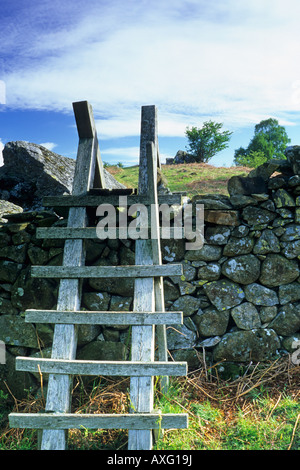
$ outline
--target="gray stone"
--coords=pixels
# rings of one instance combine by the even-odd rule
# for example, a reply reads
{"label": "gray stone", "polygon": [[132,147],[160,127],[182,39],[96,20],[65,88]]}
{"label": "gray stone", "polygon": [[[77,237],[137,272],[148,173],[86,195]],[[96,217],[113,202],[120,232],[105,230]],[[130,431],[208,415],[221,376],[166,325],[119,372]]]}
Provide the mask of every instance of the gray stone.
{"label": "gray stone", "polygon": [[8,246],[0,248],[0,258],[2,258],[10,260],[20,264],[25,263],[26,258],[27,248],[25,244],[21,244],[21,245],[12,246]]}
{"label": "gray stone", "polygon": [[[291,336],[287,337],[282,340],[282,345],[288,352],[292,354],[295,353],[299,358],[299,355],[296,351],[299,349],[300,345],[300,333],[296,333]],[[292,357],[292,361],[293,363],[293,359]]]}
{"label": "gray stone", "polygon": [[29,247],[28,251],[27,252],[29,259],[32,265],[42,265],[46,264],[49,258],[49,253],[41,248],[33,245],[34,246]]}
{"label": "gray stone", "polygon": [[274,287],[279,286],[282,284],[288,284],[292,282],[299,276],[299,272],[298,263],[296,260],[289,260],[282,256],[277,254],[270,254],[266,256],[266,259],[262,263],[260,281],[262,284],[268,287]]}
{"label": "gray stone", "polygon": [[0,260],[0,282],[14,283],[16,280],[23,266],[20,264],[13,262],[5,260]]}
{"label": "gray stone", "polygon": [[281,238],[281,241],[292,241],[300,239],[300,224],[290,224],[285,227],[285,231]]}
{"label": "gray stone", "polygon": [[218,226],[216,227],[207,227],[205,231],[205,239],[207,243],[215,245],[224,245],[226,244],[231,233],[230,228],[226,227]]}
{"label": "gray stone", "polygon": [[36,332],[33,325],[29,323],[25,323],[25,320],[19,316],[15,315],[0,315],[0,338],[6,345],[21,346],[32,348],[39,348]]}
{"label": "gray stone", "polygon": [[241,330],[225,334],[213,350],[214,360],[215,362],[223,360],[235,362],[248,362],[253,361],[258,362],[268,360],[275,356],[280,345],[279,339],[275,331],[269,328],[265,329]]}
{"label": "gray stone", "polygon": [[215,261],[221,258],[222,254],[222,247],[220,246],[209,245],[205,244],[201,249],[197,250],[191,250],[185,253],[185,259],[193,261],[195,260],[196,261],[200,260],[205,261]]}
{"label": "gray stone", "polygon": [[228,182],[228,186],[227,188],[230,196],[235,195],[250,195],[254,193],[265,193],[267,188],[266,187],[266,183],[264,179],[260,176],[253,176],[252,178],[235,175],[230,178]]}
{"label": "gray stone", "polygon": [[244,208],[242,212],[242,216],[245,221],[250,225],[253,225],[269,223],[273,220],[275,219],[276,215],[274,212],[269,211],[265,209],[258,208],[258,207],[249,206],[245,208]]}
{"label": "gray stone", "polygon": [[271,159],[254,169],[249,172],[248,177],[250,178],[259,176],[262,177],[266,182],[271,177],[273,173],[277,171],[277,170],[280,171],[281,169],[286,167],[286,162],[285,160],[275,159]]}
{"label": "gray stone", "polygon": [[296,175],[300,175],[300,147],[299,145],[295,145],[293,146],[288,146],[285,150],[285,154],[288,161],[291,164],[293,171]]}
{"label": "gray stone", "polygon": [[203,286],[205,292],[212,304],[220,311],[226,310],[240,304],[244,300],[245,296],[243,289],[237,284],[229,280],[223,279],[224,280],[213,281],[208,283]]}
{"label": "gray stone", "polygon": [[[172,301],[176,300],[179,296],[180,295],[181,283],[185,284],[189,284],[184,281],[180,281],[178,284],[178,287],[177,287],[171,282],[167,279],[164,279],[163,283],[164,289],[164,295],[165,301]],[[188,293],[190,292],[186,292],[184,293]]]}
{"label": "gray stone", "polygon": [[235,227],[232,232],[232,236],[236,238],[242,238],[247,236],[250,230],[248,226],[244,225],[240,225],[236,227]]}
{"label": "gray stone", "polygon": [[255,328],[259,328],[261,326],[261,322],[259,314],[256,308],[253,304],[249,302],[245,302],[235,307],[231,311],[231,315],[235,322],[238,328],[245,330],[250,330]]}
{"label": "gray stone", "polygon": [[264,306],[260,308],[260,312],[259,313],[261,320],[262,323],[267,323],[274,319],[277,314],[277,307],[275,306]]}
{"label": "gray stone", "polygon": [[6,350],[6,364],[0,364],[0,388],[6,395],[8,392],[8,387],[15,399],[21,400],[28,397],[28,390],[34,390],[37,388],[35,379],[32,374],[20,371],[16,372],[15,363],[15,357]]}
{"label": "gray stone", "polygon": [[294,302],[300,300],[300,287],[299,283],[295,282],[294,283],[288,284],[283,285],[279,286],[279,295],[280,305],[284,305],[290,302]]}
{"label": "gray stone", "polygon": [[170,240],[162,239],[161,242],[161,247],[162,257],[163,261],[168,262],[174,262],[179,261],[183,259],[185,254],[185,241],[182,239],[176,240],[172,239]]}
{"label": "gray stone", "polygon": [[283,242],[281,243],[282,253],[285,257],[289,259],[293,259],[299,257],[300,253],[300,240],[294,240],[296,241],[287,242]]}
{"label": "gray stone", "polygon": [[220,210],[225,209],[232,209],[232,206],[230,202],[228,197],[224,196],[212,195],[214,196],[208,195],[195,195],[197,196],[193,196],[192,201],[193,204],[202,204],[204,205],[204,209]]}
{"label": "gray stone", "polygon": [[173,327],[167,327],[167,344],[169,350],[184,349],[194,348],[197,337],[195,332],[189,329],[184,325],[176,325]]}
{"label": "gray stone", "polygon": [[230,315],[228,310],[220,311],[213,307],[209,307],[203,311],[199,310],[197,314],[193,318],[194,323],[196,324],[200,335],[205,337],[206,336],[216,336],[225,334],[228,324]]}
{"label": "gray stone", "polygon": [[7,222],[8,219],[5,217],[7,214],[11,214],[16,212],[18,213],[23,211],[23,208],[13,203],[6,200],[0,199],[0,223]]}
{"label": "gray stone", "polygon": [[295,205],[295,201],[291,195],[285,190],[281,188],[277,190],[273,196],[273,199],[275,204],[277,208],[290,207],[294,207]]}
{"label": "gray stone", "polygon": [[280,251],[280,244],[278,239],[271,229],[265,229],[262,233],[262,234],[255,244],[253,251],[254,254],[258,254],[279,253]]}
{"label": "gray stone", "polygon": [[[50,195],[61,195],[71,192],[75,168],[75,159],[64,157],[50,151],[43,146],[32,143],[21,141],[15,142],[9,142],[4,146],[3,155],[4,164],[0,169],[0,185],[3,182],[9,193],[11,198],[25,210],[38,209],[42,208],[42,197]],[[108,171],[104,168],[106,187],[111,189],[114,188],[124,188],[124,184],[118,183]]]}
{"label": "gray stone", "polygon": [[86,360],[97,360],[118,361],[122,361],[126,360],[127,350],[125,344],[119,342],[103,341],[94,341],[80,348],[77,354],[77,359]]}
{"label": "gray stone", "polygon": [[109,304],[111,296],[109,293],[105,292],[85,292],[83,295],[83,304],[88,310],[95,311],[107,311],[108,309]]}
{"label": "gray stone", "polygon": [[193,315],[199,308],[200,306],[200,301],[196,298],[192,296],[188,295],[185,295],[180,297],[173,303],[172,308],[171,310],[176,311],[182,311],[184,316],[185,317]]}
{"label": "gray stone", "polygon": [[222,274],[230,279],[235,282],[243,284],[250,284],[254,282],[259,278],[260,272],[260,262],[252,253],[247,255],[243,255],[232,258],[224,262],[222,266]]}
{"label": "gray stone", "polygon": [[199,343],[197,346],[200,347],[204,348],[208,348],[216,346],[221,340],[221,337],[219,336],[215,336],[213,337],[207,338]]}
{"label": "gray stone", "polygon": [[188,349],[179,349],[172,351],[172,358],[176,361],[182,362],[187,362],[189,371],[199,369],[200,365],[199,357],[196,349],[192,348]]}
{"label": "gray stone", "polygon": [[278,297],[276,292],[266,287],[256,283],[252,283],[244,287],[245,296],[247,300],[255,305],[262,306],[273,306],[279,303]]}
{"label": "gray stone", "polygon": [[257,202],[253,197],[244,195],[242,194],[235,194],[230,197],[230,201],[233,207],[238,209],[243,208],[249,205],[257,205]]}
{"label": "gray stone", "polygon": [[12,305],[23,311],[30,308],[37,309],[52,309],[56,303],[57,298],[56,291],[57,285],[52,281],[41,278],[33,278],[31,275],[31,270],[29,266],[22,271],[13,286],[11,295]]}
{"label": "gray stone", "polygon": [[300,328],[300,303],[296,304],[289,303],[282,307],[277,315],[272,321],[269,325],[269,327],[275,330],[277,334],[284,336],[288,336],[293,334],[297,332]]}
{"label": "gray stone", "polygon": [[176,154],[174,158],[173,163],[176,164],[192,163],[196,162],[194,155],[190,154],[185,151],[179,150]]}
{"label": "gray stone", "polygon": [[1,314],[4,315],[8,314],[10,315],[14,315],[18,314],[18,310],[14,307],[9,299],[3,298],[1,295],[0,300],[0,316]]}
{"label": "gray stone", "polygon": [[238,211],[232,210],[205,210],[204,213],[204,221],[207,222],[214,224],[226,226],[238,226],[240,222],[239,219],[239,215]]}
{"label": "gray stone", "polygon": [[233,256],[245,254],[249,254],[252,250],[254,243],[254,242],[253,238],[245,236],[245,237],[241,238],[231,237],[228,242],[226,246],[224,247],[223,254],[225,256]]}
{"label": "gray stone", "polygon": [[210,263],[205,266],[199,268],[198,271],[198,279],[204,279],[210,281],[217,280],[220,278],[221,272],[221,267],[219,264],[215,263]]}

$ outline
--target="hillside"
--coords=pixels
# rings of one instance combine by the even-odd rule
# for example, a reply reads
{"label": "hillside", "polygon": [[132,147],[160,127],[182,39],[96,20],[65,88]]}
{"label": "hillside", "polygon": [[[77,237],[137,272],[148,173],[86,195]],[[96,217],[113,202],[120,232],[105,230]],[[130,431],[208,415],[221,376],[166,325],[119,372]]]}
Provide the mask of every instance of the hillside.
{"label": "hillside", "polygon": [[[186,191],[190,197],[196,194],[207,194],[211,193],[228,195],[227,186],[228,180],[234,175],[246,176],[251,170],[251,168],[243,167],[215,167],[209,164],[203,163],[193,163],[189,164],[169,165],[162,165],[162,172],[167,180],[170,191]],[[120,182],[129,187],[137,187],[138,181],[138,165],[130,167],[122,168],[115,166],[108,167],[107,170]]]}

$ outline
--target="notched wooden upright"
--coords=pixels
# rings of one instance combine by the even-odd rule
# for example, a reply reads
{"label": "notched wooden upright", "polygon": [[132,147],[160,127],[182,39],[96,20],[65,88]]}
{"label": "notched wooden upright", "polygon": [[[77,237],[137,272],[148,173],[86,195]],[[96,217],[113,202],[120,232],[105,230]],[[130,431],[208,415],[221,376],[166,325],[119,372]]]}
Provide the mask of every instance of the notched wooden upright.
{"label": "notched wooden upright", "polygon": [[[98,143],[92,109],[88,102],[73,103],[79,138],[78,150],[72,191],[72,195],[77,195],[85,194],[96,182],[94,177],[98,174],[98,184],[105,188],[103,169],[98,157]],[[62,412],[66,413],[70,411],[72,378],[70,375],[50,374],[49,379],[46,406],[46,411]],[[77,326],[68,324],[55,325],[51,358],[72,360],[76,357],[77,337]],[[81,285],[79,279],[60,279],[57,310],[75,311],[80,309],[81,297]],[[84,240],[65,240],[63,259],[63,267],[79,267],[85,264]],[[66,449],[66,430],[43,430],[41,449],[62,450]],[[86,228],[86,207],[74,207],[69,209],[68,227]]]}

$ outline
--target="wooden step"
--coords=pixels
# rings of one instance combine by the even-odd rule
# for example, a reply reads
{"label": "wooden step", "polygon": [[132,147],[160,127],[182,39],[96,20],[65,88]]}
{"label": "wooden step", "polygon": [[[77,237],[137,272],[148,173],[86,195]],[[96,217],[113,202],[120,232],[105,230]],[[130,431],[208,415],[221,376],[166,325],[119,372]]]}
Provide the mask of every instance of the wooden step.
{"label": "wooden step", "polygon": [[[37,228],[36,233],[36,238],[41,239],[99,239],[96,227],[79,228],[63,227],[46,227],[44,228]],[[184,228],[178,227],[165,227],[160,229],[160,237],[164,239],[181,239],[185,236],[184,232]],[[128,232],[128,227],[116,227],[115,229],[116,239],[122,238],[125,239],[131,238]],[[151,238],[151,228],[149,228],[148,231],[149,238]]]}
{"label": "wooden step", "polygon": [[73,311],[41,310],[27,309],[26,314],[25,321],[32,323],[68,324],[77,324],[81,325],[85,324],[96,325],[160,325],[175,325],[182,324],[183,320],[183,312],[140,312],[128,311],[124,312],[114,311]]}
{"label": "wooden step", "polygon": [[187,363],[183,362],[164,362],[160,361],[154,362],[122,361],[104,361],[74,360],[54,359],[38,358],[16,357],[16,370],[20,371],[70,375],[121,376],[141,377],[164,376],[182,376],[187,374]]}
{"label": "wooden step", "polygon": [[[119,197],[123,195],[85,195],[87,194],[75,196],[71,195],[57,196],[48,196],[43,198],[43,205],[46,207],[97,207],[102,204],[109,204],[118,207],[120,203]],[[158,204],[178,205],[182,204],[182,194],[166,194],[158,196]],[[127,195],[127,205],[128,207],[134,204],[142,204],[146,206],[152,205],[151,198],[147,195]]]}
{"label": "wooden step", "polygon": [[58,266],[31,266],[31,273],[32,277],[47,278],[64,278],[68,279],[89,278],[146,278],[168,276],[181,276],[183,273],[183,268],[181,264],[170,264],[166,265],[147,265],[109,266]]}
{"label": "wooden step", "polygon": [[144,413],[118,414],[81,414],[44,412],[46,413],[10,413],[9,420],[10,427],[17,428],[40,429],[74,429],[78,428],[97,429],[122,429],[137,430],[160,429],[186,429],[188,426],[188,415],[184,413],[180,414]]}

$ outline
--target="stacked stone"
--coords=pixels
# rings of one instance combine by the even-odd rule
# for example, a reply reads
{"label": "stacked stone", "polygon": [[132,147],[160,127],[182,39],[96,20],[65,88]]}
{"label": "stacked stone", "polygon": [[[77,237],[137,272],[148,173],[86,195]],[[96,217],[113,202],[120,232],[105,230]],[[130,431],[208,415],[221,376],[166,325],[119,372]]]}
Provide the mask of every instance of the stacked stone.
{"label": "stacked stone", "polygon": [[273,160],[252,171],[246,178],[235,176],[228,183],[229,197],[212,195],[194,197],[193,203],[204,204],[205,212],[205,245],[199,250],[184,253],[186,279],[179,282],[181,297],[173,303],[171,309],[183,309],[185,316],[185,324],[183,328],[178,327],[169,333],[169,349],[174,348],[173,356],[187,358],[196,365],[197,353],[191,349],[187,350],[186,346],[204,348],[214,361],[224,360],[238,362],[268,360],[283,352],[292,352],[296,341],[300,339],[300,286],[299,270],[300,248],[300,171],[299,146],[286,149],[287,160],[278,161]]}

